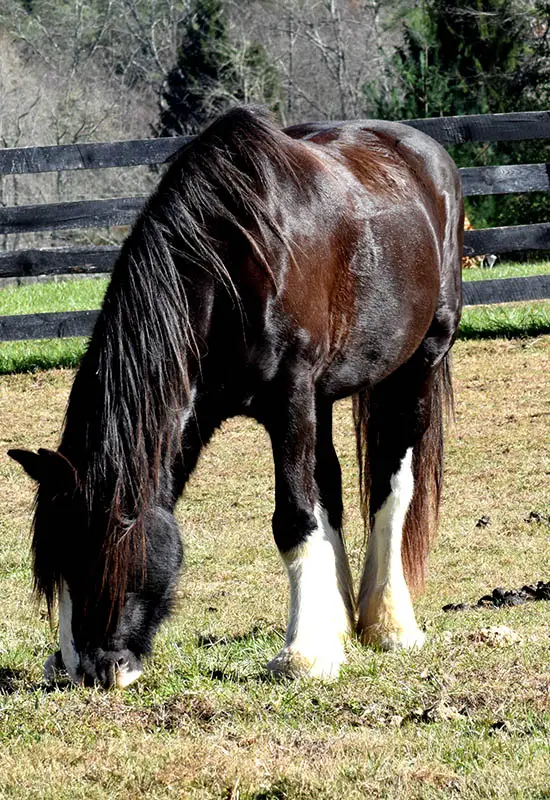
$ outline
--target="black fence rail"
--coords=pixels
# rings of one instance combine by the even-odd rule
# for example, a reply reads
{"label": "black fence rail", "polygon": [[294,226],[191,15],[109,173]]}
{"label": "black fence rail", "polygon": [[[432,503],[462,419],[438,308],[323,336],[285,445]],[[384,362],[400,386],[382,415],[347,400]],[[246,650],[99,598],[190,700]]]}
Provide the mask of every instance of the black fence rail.
{"label": "black fence rail", "polygon": [[[0,175],[6,175],[161,164],[175,154],[190,137],[143,140],[44,147],[0,149]],[[144,197],[120,197],[110,199],[9,207],[0,208],[0,234],[7,234],[131,225],[146,201]],[[550,138],[550,111],[411,120],[407,124],[424,131],[443,144],[459,144],[469,142],[507,141]],[[0,278],[46,275],[66,275],[103,273],[111,271],[119,249],[105,246],[83,246],[9,251],[0,254]],[[550,190],[550,163],[465,168],[460,170],[465,196],[492,195]],[[87,311],[0,317],[0,341],[89,335],[97,316],[96,311]],[[527,250],[550,250],[550,222],[537,224],[465,231],[464,256]],[[550,274],[532,277],[468,282],[464,284],[464,301],[468,305],[550,298]]]}

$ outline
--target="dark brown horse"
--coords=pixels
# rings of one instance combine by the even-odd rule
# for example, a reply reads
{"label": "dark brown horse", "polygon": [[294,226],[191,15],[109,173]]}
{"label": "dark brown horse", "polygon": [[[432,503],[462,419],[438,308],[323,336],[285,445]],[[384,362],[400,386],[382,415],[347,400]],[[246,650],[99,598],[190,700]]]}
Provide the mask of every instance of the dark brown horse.
{"label": "dark brown horse", "polygon": [[[412,128],[386,122],[315,123],[280,131],[263,114],[242,107],[225,115],[179,152],[124,244],[87,352],[74,382],[59,451],[10,451],[38,483],[33,542],[35,587],[51,608],[59,601],[61,653],[48,660],[48,670],[63,662],[72,679],[125,686],[138,676],[160,621],[169,613],[183,553],[173,510],[203,448],[223,419],[243,413],[264,424],[272,441],[276,481],[273,532],[290,580],[290,613],[285,645],[268,666],[275,672],[335,677],[343,661],[345,639],[351,631],[382,648],[421,646],[424,636],[416,622],[409,591],[421,587],[429,542],[435,529],[441,482],[443,411],[451,391],[447,358],[459,322],[463,213],[460,181],[454,164],[439,144]],[[332,406],[336,400],[353,394],[364,512],[370,531],[365,566],[356,602],[341,533],[342,509],[340,468],[332,441]]]}

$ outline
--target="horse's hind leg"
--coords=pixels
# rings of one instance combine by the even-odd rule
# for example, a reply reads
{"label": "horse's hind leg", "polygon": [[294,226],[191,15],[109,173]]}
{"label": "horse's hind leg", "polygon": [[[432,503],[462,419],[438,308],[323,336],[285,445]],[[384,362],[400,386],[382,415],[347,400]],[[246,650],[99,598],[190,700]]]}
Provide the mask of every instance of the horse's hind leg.
{"label": "horse's hind leg", "polygon": [[[290,612],[284,647],[268,666],[273,672],[290,675],[308,675],[325,678],[335,678],[344,659],[344,642],[353,625],[351,617],[353,605],[347,560],[340,533],[341,503],[339,496],[339,468],[330,437],[330,427],[326,433],[327,408],[317,415],[313,381],[308,371],[297,369],[279,389],[279,397],[272,397],[274,411],[267,425],[272,440],[275,464],[276,506],[273,521],[274,536],[287,570],[290,586]],[[321,458],[326,469],[323,479],[323,492],[318,489],[316,464]],[[333,479],[337,483],[334,491],[328,486]],[[327,418],[330,424],[330,406]]]}
{"label": "horse's hind leg", "polygon": [[369,498],[370,528],[366,559],[359,594],[358,634],[363,642],[372,643],[384,649],[421,646],[425,638],[416,621],[409,589],[421,586],[429,544],[435,528],[441,480],[443,375],[446,368],[444,363],[434,371],[424,366],[420,353],[372,391],[370,399],[362,398],[368,408],[357,408],[361,401],[356,399],[356,424],[363,425],[367,440],[364,469],[370,484]]}

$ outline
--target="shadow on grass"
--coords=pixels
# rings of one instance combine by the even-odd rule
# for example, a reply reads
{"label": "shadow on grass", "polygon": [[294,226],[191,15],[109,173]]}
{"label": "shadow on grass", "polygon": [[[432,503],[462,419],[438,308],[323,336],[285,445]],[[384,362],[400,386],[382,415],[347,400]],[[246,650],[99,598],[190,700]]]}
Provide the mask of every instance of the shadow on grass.
{"label": "shadow on grass", "polygon": [[525,339],[550,334],[550,324],[539,324],[535,323],[532,325],[525,326],[519,325],[504,325],[492,328],[480,328],[470,324],[461,325],[457,337],[460,340],[514,339]]}
{"label": "shadow on grass", "polygon": [[[224,647],[232,647],[236,645],[249,645],[253,647],[257,644],[258,640],[274,637],[279,640],[279,645],[284,641],[284,631],[281,627],[273,625],[266,625],[261,623],[253,626],[248,632],[231,636],[221,636],[209,633],[197,635],[197,644],[200,649],[222,648],[222,653]],[[266,670],[265,664],[253,670],[247,669],[241,673],[237,663],[234,670],[209,666],[205,666],[201,671],[203,675],[208,677],[213,681],[225,682],[242,684],[251,682],[272,683],[277,678],[272,673]]]}
{"label": "shadow on grass", "polygon": [[284,629],[278,626],[266,626],[261,623],[257,623],[248,632],[231,636],[222,636],[210,633],[197,635],[197,643],[199,648],[208,648],[223,645],[241,644],[252,643],[260,637],[275,635],[284,639]]}
{"label": "shadow on grass", "polygon": [[74,687],[68,678],[60,678],[52,682],[38,681],[30,680],[29,675],[25,670],[6,667],[0,667],[0,696],[10,696],[16,694],[33,694],[40,691],[46,694],[56,691],[68,690]]}
{"label": "shadow on grass", "polygon": [[23,670],[6,667],[0,667],[0,696],[11,695],[20,692],[26,683],[26,674]]}

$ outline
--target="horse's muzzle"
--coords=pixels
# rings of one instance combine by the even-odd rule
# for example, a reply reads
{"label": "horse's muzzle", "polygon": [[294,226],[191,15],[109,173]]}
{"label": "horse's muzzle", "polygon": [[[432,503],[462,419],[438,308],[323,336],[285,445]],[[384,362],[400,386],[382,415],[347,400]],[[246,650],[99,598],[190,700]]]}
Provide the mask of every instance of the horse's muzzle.
{"label": "horse's muzzle", "polygon": [[[126,688],[141,676],[143,669],[141,662],[134,654],[127,650],[121,651],[105,651],[98,649],[91,653],[83,654],[81,658],[80,672],[80,679],[70,676],[73,683],[88,686],[94,686],[99,685],[106,689],[117,687]],[[46,660],[44,668],[44,679],[51,682],[59,673],[66,672],[61,652],[58,651]]]}

